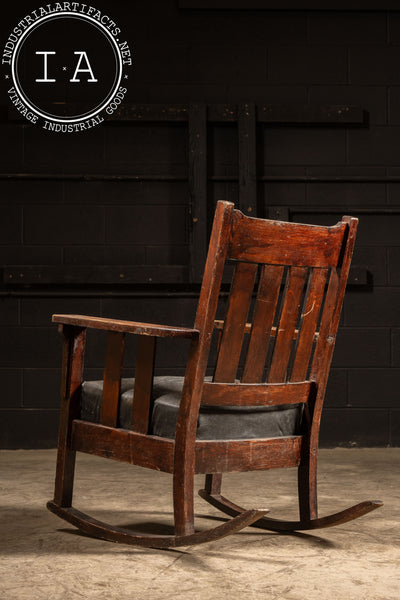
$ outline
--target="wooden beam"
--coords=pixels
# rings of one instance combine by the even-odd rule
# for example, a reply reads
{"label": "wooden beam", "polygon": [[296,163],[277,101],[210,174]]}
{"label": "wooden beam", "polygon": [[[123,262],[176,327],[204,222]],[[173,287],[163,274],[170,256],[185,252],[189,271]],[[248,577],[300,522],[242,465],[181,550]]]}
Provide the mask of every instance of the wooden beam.
{"label": "wooden beam", "polygon": [[189,110],[189,162],[190,230],[190,277],[192,282],[200,282],[202,278],[207,251],[207,107],[203,104],[192,104]]}

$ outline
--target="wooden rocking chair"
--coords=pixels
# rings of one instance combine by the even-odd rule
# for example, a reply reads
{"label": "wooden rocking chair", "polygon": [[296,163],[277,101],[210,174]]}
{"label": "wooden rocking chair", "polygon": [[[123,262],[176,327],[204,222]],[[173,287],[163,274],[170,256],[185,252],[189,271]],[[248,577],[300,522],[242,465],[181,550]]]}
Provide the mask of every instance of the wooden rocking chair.
{"label": "wooden rocking chair", "polygon": [[[338,513],[320,518],[317,512],[317,448],[322,406],[357,228],[357,218],[345,217],[333,227],[315,226],[250,218],[235,210],[233,204],[220,201],[217,205],[194,329],[75,315],[53,315],[53,322],[61,324],[64,337],[61,416],[54,500],[47,505],[51,511],[90,535],[108,540],[151,547],[188,545],[215,540],[251,525],[273,531],[308,530],[342,524],[380,507],[382,502],[366,501]],[[173,474],[174,535],[145,535],[103,523],[73,508],[72,499],[76,450]],[[222,473],[269,469],[298,466],[299,521],[285,521],[265,517],[267,510],[244,509],[221,495]],[[153,378],[156,337],[191,338],[185,378]],[[108,331],[103,382],[82,382],[85,339],[87,327]],[[194,474],[206,473],[205,488],[199,492],[201,497],[233,518],[210,530],[194,532]],[[137,334],[138,342],[135,380],[121,379],[125,337],[127,333]],[[223,322],[215,320],[224,267],[227,261],[234,262],[234,271],[226,314]],[[214,330],[219,334],[217,354],[213,378],[205,377]],[[238,365],[243,356],[243,368]]]}

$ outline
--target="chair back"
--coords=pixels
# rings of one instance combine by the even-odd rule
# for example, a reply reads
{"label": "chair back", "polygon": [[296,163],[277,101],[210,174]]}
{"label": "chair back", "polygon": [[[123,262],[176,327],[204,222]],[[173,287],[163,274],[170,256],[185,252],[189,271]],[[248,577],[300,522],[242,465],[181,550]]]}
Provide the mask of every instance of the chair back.
{"label": "chair back", "polygon": [[[204,384],[202,405],[263,405],[305,402],[310,398],[311,383],[319,389],[318,396],[323,399],[354,243],[358,220],[347,216],[334,226],[326,227],[251,218],[234,209],[232,203],[218,202],[195,327],[200,330],[205,340],[210,339],[214,327],[220,332],[214,372],[213,383]],[[224,265],[231,262],[235,265],[224,319],[215,321],[217,304],[216,299],[220,292]],[[208,358],[210,344],[205,341],[203,351]]]}

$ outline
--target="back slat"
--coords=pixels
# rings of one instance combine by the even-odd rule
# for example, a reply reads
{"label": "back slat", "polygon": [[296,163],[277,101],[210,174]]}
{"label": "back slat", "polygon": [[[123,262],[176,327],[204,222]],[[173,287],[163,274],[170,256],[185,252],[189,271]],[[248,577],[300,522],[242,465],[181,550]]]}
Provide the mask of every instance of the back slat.
{"label": "back slat", "polygon": [[300,327],[300,333],[297,339],[297,343],[296,352],[290,379],[292,381],[302,381],[306,378],[316,330],[324,295],[324,291],[328,274],[328,269],[314,269],[310,277]]}
{"label": "back slat", "polygon": [[267,354],[269,341],[272,331],[272,326],[276,309],[284,268],[269,265],[265,265],[262,270],[254,312],[253,321],[243,374],[241,381],[244,383],[261,382]]}
{"label": "back slat", "polygon": [[343,221],[331,227],[316,226],[250,218],[245,216],[238,211],[234,211],[232,231],[229,250],[229,257],[236,260],[241,260],[249,262],[316,267],[337,267],[341,256],[341,245],[347,225]]}
{"label": "back slat", "polygon": [[332,270],[330,275],[327,293],[326,294],[325,303],[319,331],[319,335],[312,363],[310,378],[314,380],[317,376],[319,371],[324,368],[324,362],[330,354],[326,351],[329,346],[334,344],[335,338],[330,336],[330,332],[332,325],[332,320],[336,306],[339,287],[339,276],[337,270]]}
{"label": "back slat", "polygon": [[282,311],[277,333],[276,339],[268,380],[271,383],[285,381],[287,370],[292,348],[293,339],[299,314],[300,303],[308,271],[305,267],[291,267],[289,272],[284,295]]}
{"label": "back slat", "polygon": [[100,424],[111,427],[116,427],[118,420],[118,409],[121,377],[123,365],[125,334],[118,332],[109,332],[107,336],[107,342],[105,364],[102,403],[101,407]]}
{"label": "back slat", "polygon": [[244,263],[239,263],[236,267],[233,280],[225,322],[218,354],[214,377],[215,381],[231,382],[235,380],[241,352],[248,313],[249,311],[252,293],[258,268],[256,264]]}

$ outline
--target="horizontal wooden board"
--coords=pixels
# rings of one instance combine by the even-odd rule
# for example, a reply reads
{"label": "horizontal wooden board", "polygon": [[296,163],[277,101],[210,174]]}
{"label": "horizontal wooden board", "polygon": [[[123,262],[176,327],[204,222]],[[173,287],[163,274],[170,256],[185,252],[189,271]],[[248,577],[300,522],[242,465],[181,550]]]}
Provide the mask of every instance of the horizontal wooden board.
{"label": "horizontal wooden board", "polygon": [[342,222],[330,227],[256,219],[244,216],[240,211],[235,211],[229,253],[229,258],[242,261],[272,264],[317,267],[338,267],[342,243],[347,226]]}
{"label": "horizontal wooden board", "polygon": [[365,122],[365,116],[364,111],[361,106],[351,105],[311,105],[289,104],[277,105],[270,104],[266,105],[259,105],[257,108],[257,121],[269,124],[313,124],[328,125],[332,124],[361,125]]}
{"label": "horizontal wooden board", "polygon": [[[361,106],[340,104],[330,105],[298,104],[293,103],[289,104],[259,104],[256,108],[256,121],[267,123],[307,125],[314,124],[327,125],[331,124],[362,125],[365,120],[364,111]],[[187,122],[189,117],[190,104],[134,104],[126,103],[119,108],[105,124],[109,126],[118,121],[129,122],[163,122],[178,123]],[[224,104],[207,104],[208,120],[212,122],[234,122],[238,120],[239,112],[237,104]],[[23,117],[13,109],[4,110],[0,112],[0,121],[24,121]],[[51,112],[52,108],[50,104],[48,108]]]}
{"label": "horizontal wooden board", "polygon": [[52,321],[56,323],[75,326],[85,328],[90,328],[111,331],[116,331],[141,335],[148,335],[158,337],[176,337],[192,339],[196,339],[199,335],[199,331],[195,329],[157,324],[145,323],[91,316],[81,315],[73,315],[53,314]]}
{"label": "horizontal wooden board", "polygon": [[292,436],[283,438],[273,438],[266,440],[242,440],[234,441],[230,440],[216,441],[196,441],[196,473],[209,473],[238,472],[252,470],[263,470],[274,468],[299,466],[302,436]]}
{"label": "horizontal wooden board", "polygon": [[173,473],[174,440],[169,440],[153,436],[149,436],[127,430],[117,429],[79,420],[74,420],[72,430],[71,447],[76,450],[106,458],[110,458],[123,462],[170,473]]}

